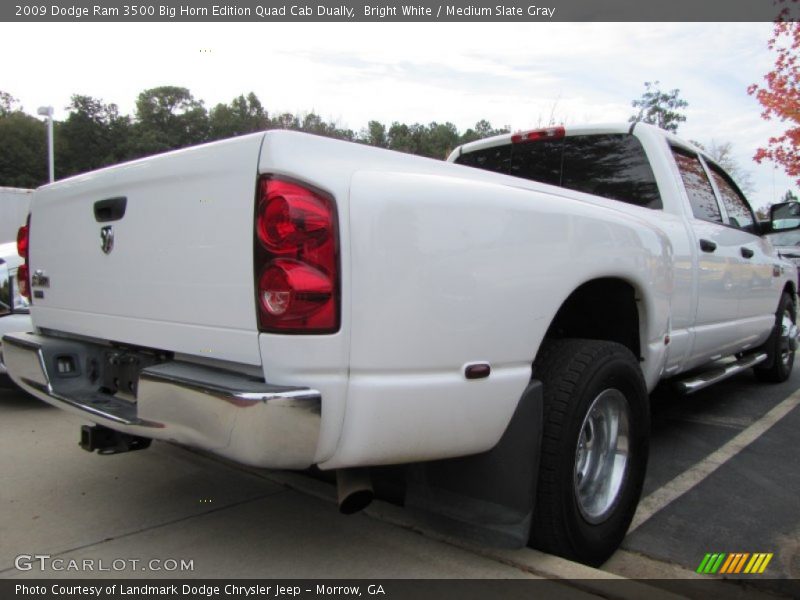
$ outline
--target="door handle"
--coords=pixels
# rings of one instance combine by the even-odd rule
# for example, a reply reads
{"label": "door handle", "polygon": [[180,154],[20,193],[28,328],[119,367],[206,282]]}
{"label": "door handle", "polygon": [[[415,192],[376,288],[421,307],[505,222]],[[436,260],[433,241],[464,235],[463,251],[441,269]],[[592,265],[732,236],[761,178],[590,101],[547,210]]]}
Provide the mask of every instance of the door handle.
{"label": "door handle", "polygon": [[717,249],[717,244],[709,240],[703,239],[699,240],[700,247],[703,252],[713,252]]}
{"label": "door handle", "polygon": [[754,255],[754,251],[751,249],[746,247],[742,247],[740,248],[741,254],[742,256],[747,259],[752,258]]}

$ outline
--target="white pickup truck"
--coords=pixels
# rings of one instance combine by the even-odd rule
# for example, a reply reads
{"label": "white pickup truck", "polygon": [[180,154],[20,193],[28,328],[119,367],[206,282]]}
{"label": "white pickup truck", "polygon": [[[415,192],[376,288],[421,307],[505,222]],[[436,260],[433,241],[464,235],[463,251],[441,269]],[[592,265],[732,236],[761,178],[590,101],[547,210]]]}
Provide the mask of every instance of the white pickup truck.
{"label": "white pickup truck", "polygon": [[369,466],[410,464],[406,502],[470,531],[494,532],[503,542],[529,545],[598,565],[620,544],[637,505],[647,464],[650,390],[667,378],[689,393],[750,367],[764,381],[784,381],[791,372],[795,353],[797,270],[777,257],[764,234],[793,219],[799,205],[774,206],[771,223],[760,224],[734,182],[703,151],[647,124],[614,126],[547,128],[462,145],[444,162],[293,132],[269,131],[173,152],[73,177],[38,189],[21,240],[35,331],[4,336],[5,362],[12,378],[28,392],[97,425],[83,427],[81,446],[107,454],[146,447],[151,439],[176,441],[251,465],[276,468],[337,470],[342,511],[355,511],[370,498]]}

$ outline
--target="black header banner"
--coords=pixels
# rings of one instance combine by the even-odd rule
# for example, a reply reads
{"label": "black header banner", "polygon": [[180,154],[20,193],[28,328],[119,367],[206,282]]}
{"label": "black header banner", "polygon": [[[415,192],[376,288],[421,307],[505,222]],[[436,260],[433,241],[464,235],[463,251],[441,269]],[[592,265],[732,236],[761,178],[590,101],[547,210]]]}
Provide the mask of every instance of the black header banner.
{"label": "black header banner", "polygon": [[170,22],[436,22],[757,22],[774,21],[784,10],[784,19],[797,21],[800,14],[800,3],[796,0],[490,0],[137,0],[11,0],[0,4],[0,21],[19,22]]}
{"label": "black header banner", "polygon": [[734,596],[740,600],[762,600],[765,592],[797,598],[798,586],[796,580],[756,580],[747,578],[748,587],[744,588],[728,581],[711,579],[669,580],[584,579],[578,580],[525,579],[509,580],[477,579],[464,580],[364,579],[275,580],[165,579],[56,579],[0,580],[0,597],[6,600],[83,600],[90,598],[101,600],[400,600],[446,600],[453,597],[462,600],[532,600],[543,598],[558,600],[593,597],[604,598],[698,598]]}

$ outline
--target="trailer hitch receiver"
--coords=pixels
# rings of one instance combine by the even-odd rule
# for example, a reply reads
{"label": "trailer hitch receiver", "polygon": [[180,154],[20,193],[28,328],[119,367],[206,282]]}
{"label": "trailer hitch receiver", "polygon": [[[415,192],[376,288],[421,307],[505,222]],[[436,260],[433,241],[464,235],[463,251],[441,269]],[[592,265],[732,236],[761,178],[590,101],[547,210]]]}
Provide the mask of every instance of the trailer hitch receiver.
{"label": "trailer hitch receiver", "polygon": [[107,455],[145,449],[149,447],[152,440],[149,438],[122,433],[103,426],[97,425],[94,426],[84,425],[81,429],[80,447],[89,452],[96,450],[102,455]]}

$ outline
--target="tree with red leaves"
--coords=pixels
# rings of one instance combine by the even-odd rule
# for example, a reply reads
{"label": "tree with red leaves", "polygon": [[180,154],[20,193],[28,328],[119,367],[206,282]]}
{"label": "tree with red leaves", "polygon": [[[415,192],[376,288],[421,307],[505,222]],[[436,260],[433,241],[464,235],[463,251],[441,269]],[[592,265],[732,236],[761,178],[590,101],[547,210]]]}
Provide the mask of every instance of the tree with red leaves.
{"label": "tree with red leaves", "polygon": [[[777,53],[774,70],[764,76],[765,85],[752,84],[748,89],[748,93],[755,96],[763,107],[762,117],[766,120],[777,119],[790,125],[782,135],[770,138],[766,148],[759,148],[753,159],[760,163],[766,159],[782,166],[790,177],[795,177],[800,186],[800,64],[797,59],[800,48],[800,28],[798,22],[789,20],[789,8],[785,7],[775,23],[772,36],[768,42],[768,48]],[[794,4],[799,0],[789,0]]]}

